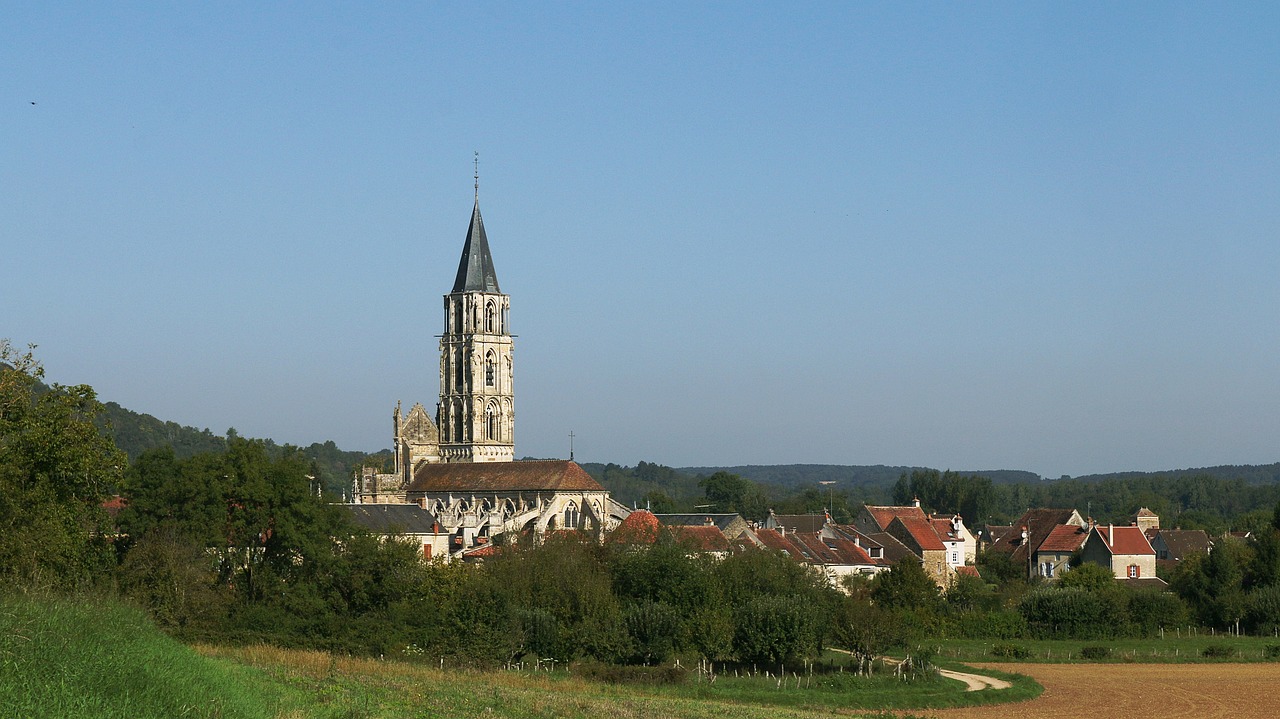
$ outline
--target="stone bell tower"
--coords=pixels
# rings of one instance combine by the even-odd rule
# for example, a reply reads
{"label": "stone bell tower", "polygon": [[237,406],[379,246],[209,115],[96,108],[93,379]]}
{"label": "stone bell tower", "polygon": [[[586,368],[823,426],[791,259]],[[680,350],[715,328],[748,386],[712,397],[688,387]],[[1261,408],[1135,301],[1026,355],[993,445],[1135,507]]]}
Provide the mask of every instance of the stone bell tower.
{"label": "stone bell tower", "polygon": [[440,401],[437,412],[440,442],[440,458],[445,462],[505,462],[514,460],[514,427],[512,353],[513,341],[509,326],[509,296],[500,291],[478,203],[478,179],[476,199],[453,290],[444,296],[445,326],[440,342]]}

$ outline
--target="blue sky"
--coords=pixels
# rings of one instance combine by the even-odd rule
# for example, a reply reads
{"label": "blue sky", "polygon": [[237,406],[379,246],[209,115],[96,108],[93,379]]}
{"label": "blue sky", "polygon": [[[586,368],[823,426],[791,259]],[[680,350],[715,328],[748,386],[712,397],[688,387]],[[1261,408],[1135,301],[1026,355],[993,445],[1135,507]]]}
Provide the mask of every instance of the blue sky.
{"label": "blue sky", "polygon": [[1048,475],[1278,461],[1280,254],[1280,13],[1273,4],[1149,3],[852,4],[708,3],[57,4],[7,3],[0,29],[0,237],[0,337],[36,345],[52,382],[93,384],[102,398],[185,424],[303,444],[331,439],[349,450],[388,447],[394,402],[435,404],[441,295],[450,288],[472,203],[472,152],[480,151],[482,210],[516,334],[517,456],[566,456],[572,429],[579,460],[695,465],[802,462],[1026,469]]}

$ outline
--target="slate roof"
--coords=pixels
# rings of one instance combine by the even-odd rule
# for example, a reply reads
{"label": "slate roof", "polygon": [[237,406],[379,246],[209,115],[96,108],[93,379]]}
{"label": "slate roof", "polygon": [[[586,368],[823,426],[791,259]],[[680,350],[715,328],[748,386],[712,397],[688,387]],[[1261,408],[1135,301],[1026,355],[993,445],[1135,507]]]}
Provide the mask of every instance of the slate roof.
{"label": "slate roof", "polygon": [[567,460],[542,460],[534,461],[423,464],[415,470],[413,480],[407,489],[408,493],[423,492],[579,491],[601,492],[605,489],[575,462]]}
{"label": "slate roof", "polygon": [[1212,543],[1207,533],[1202,530],[1154,529],[1149,532],[1148,537],[1154,544],[1157,536],[1167,549],[1170,560],[1179,560],[1192,556],[1208,554],[1212,547]]}
{"label": "slate roof", "polygon": [[1142,530],[1135,526],[1109,526],[1095,525],[1094,533],[1090,535],[1090,541],[1094,541],[1092,536],[1097,536],[1102,545],[1113,555],[1156,555]]}
{"label": "slate roof", "polygon": [[495,271],[477,199],[474,207],[453,289],[453,293],[475,291],[500,293]]}
{"label": "slate roof", "polygon": [[341,505],[355,524],[374,534],[436,534],[440,533],[437,521],[433,514],[415,504],[345,504]]}
{"label": "slate roof", "polygon": [[811,534],[821,531],[826,522],[826,514],[779,515],[775,514],[770,516],[770,520],[780,526],[785,527],[788,532],[794,531],[800,533],[807,533]]}

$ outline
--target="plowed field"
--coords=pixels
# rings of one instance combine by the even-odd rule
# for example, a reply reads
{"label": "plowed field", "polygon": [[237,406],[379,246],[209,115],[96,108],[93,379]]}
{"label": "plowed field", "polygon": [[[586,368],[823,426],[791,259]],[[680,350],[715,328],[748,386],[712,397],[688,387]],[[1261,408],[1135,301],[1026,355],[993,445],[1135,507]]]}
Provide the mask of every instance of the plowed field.
{"label": "plowed field", "polygon": [[1066,665],[1038,664],[992,664],[991,668],[1032,676],[1046,688],[1041,696],[1029,702],[958,709],[917,711],[912,713],[949,719],[1026,719],[1079,719],[1082,715],[1101,714],[1128,719],[1174,719],[1180,717],[1200,719],[1256,719],[1280,717],[1280,664],[1080,664]]}

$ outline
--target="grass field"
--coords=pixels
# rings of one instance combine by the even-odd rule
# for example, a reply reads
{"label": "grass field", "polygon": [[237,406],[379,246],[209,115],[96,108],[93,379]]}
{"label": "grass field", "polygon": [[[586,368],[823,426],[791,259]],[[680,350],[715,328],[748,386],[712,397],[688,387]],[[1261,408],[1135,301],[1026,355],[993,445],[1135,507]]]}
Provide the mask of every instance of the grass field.
{"label": "grass field", "polygon": [[713,684],[701,682],[655,687],[614,685],[584,680],[561,672],[475,672],[446,670],[402,662],[337,657],[324,653],[261,647],[240,648],[200,647],[201,652],[251,665],[306,695],[316,697],[343,716],[369,718],[471,716],[500,717],[614,717],[618,719],[672,717],[696,719],[751,715],[766,711],[770,717],[815,719],[832,716],[888,716],[879,710],[893,708],[915,711],[922,707],[942,707],[1032,698],[1041,688],[1024,677],[1016,678],[1014,689],[997,692],[965,692],[959,682],[944,680],[906,683],[886,678],[817,687],[778,689],[775,680],[721,677]]}
{"label": "grass field", "polygon": [[[1163,638],[1100,640],[948,640],[939,644],[938,659],[965,662],[981,662],[1004,661],[1056,663],[1084,662],[1137,663],[1239,662],[1280,661],[1280,639],[1214,634],[1197,631],[1191,635],[1169,632]],[[1087,647],[1107,647],[1111,655],[1100,659],[1081,658],[1081,650]],[[1012,654],[1009,647],[1026,651],[1025,655]],[[1206,649],[1214,648],[1206,657]]]}

